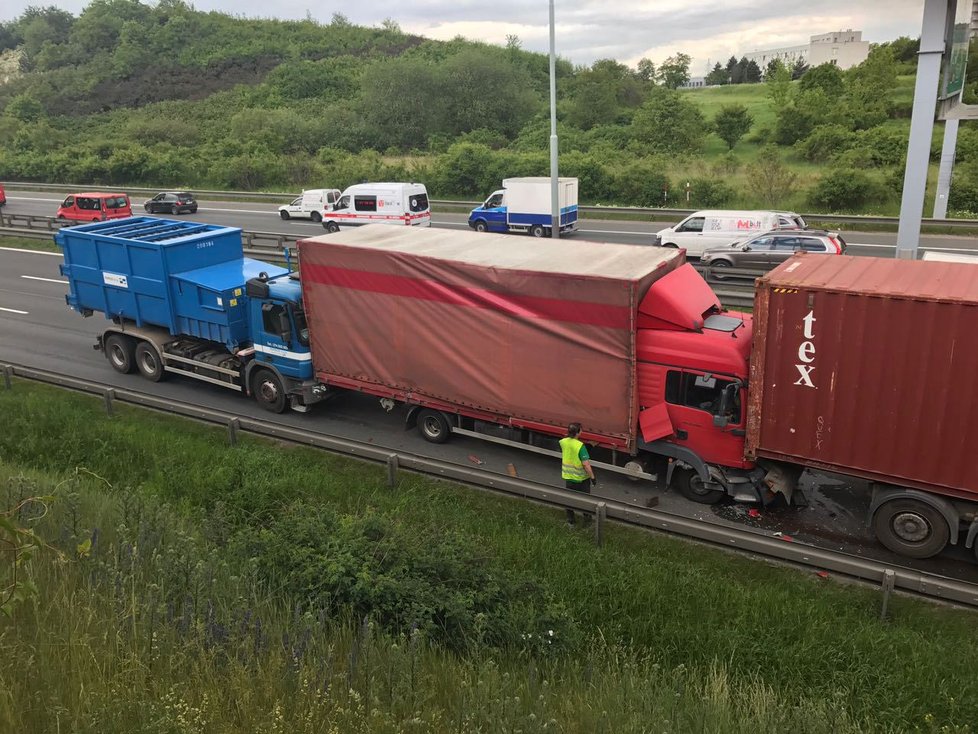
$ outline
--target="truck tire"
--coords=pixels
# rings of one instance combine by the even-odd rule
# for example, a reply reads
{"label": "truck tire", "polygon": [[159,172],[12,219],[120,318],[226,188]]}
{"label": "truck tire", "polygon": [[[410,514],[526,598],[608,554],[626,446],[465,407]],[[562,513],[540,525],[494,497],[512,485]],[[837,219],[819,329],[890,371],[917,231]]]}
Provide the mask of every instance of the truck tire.
{"label": "truck tire", "polygon": [[949,540],[950,532],[947,521],[937,509],[927,503],[908,498],[893,499],[881,505],[876,511],[873,518],[873,531],[880,543],[890,550],[903,556],[920,559],[932,557],[944,549]]}
{"label": "truck tire", "polygon": [[124,374],[130,374],[133,370],[135,365],[134,352],[134,347],[130,338],[121,334],[112,334],[105,338],[103,348],[110,364],[118,372]]}
{"label": "truck tire", "polygon": [[315,211],[311,213],[311,220],[314,222],[318,223],[322,221],[322,215],[318,212]]}
{"label": "truck tire", "polygon": [[482,233],[488,231],[488,223],[482,220],[477,220],[474,225],[474,231]]}
{"label": "truck tire", "polygon": [[532,237],[539,238],[544,237],[545,233],[545,228],[541,225],[537,224],[530,227],[530,233]]}
{"label": "truck tire", "polygon": [[715,505],[724,499],[728,495],[724,489],[713,489],[705,486],[697,471],[693,469],[682,469],[677,471],[674,480],[681,495],[687,499],[700,504]]}
{"label": "truck tire", "polygon": [[262,369],[256,372],[252,379],[252,392],[256,400],[261,407],[269,412],[278,413],[283,413],[287,405],[287,399],[284,387],[279,377],[273,371]]}
{"label": "truck tire", "polygon": [[330,233],[335,233],[339,231],[339,226],[336,222],[332,221],[323,222],[323,226],[326,231]]}
{"label": "truck tire", "polygon": [[152,345],[145,341],[139,341],[135,348],[135,364],[140,374],[147,379],[153,382],[159,382],[163,377],[165,373],[162,361],[156,350]]}
{"label": "truck tire", "polygon": [[426,441],[437,444],[442,444],[448,441],[451,435],[451,429],[450,424],[445,414],[440,411],[429,409],[421,409],[417,415],[417,424],[418,430],[421,435]]}

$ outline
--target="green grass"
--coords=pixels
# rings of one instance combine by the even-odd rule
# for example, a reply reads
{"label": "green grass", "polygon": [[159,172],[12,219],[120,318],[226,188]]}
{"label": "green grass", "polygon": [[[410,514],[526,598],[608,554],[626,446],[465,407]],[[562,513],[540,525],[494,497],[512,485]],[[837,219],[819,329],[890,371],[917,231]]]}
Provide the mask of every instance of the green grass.
{"label": "green grass", "polygon": [[60,251],[52,238],[38,239],[22,237],[0,235],[0,247],[23,249],[42,251]]}
{"label": "green grass", "polygon": [[[0,391],[4,430],[0,435],[0,484],[9,506],[18,496],[56,491],[60,499],[37,531],[73,555],[77,544],[101,529],[92,558],[61,564],[44,555],[32,567],[41,595],[0,626],[0,731],[80,730],[125,731],[404,731],[494,730],[553,731],[771,731],[937,731],[978,721],[978,683],[972,666],[978,649],[975,615],[897,597],[891,623],[879,622],[879,594],[669,538],[611,526],[603,549],[596,550],[586,532],[567,532],[557,511],[407,474],[392,491],[381,468],[319,452],[247,438],[230,449],[223,430],[122,406],[108,420],[96,399],[16,380],[12,391]],[[313,506],[338,514],[343,528],[369,517],[395,531],[384,537],[428,546],[454,534],[480,549],[482,572],[525,580],[527,592],[555,600],[568,636],[550,651],[531,642],[496,647],[469,646],[452,654],[426,636],[411,648],[409,628],[367,629],[338,613],[321,623],[305,597],[292,595],[288,568],[270,576],[244,549],[293,525],[296,564],[310,563],[305,532],[315,528]],[[308,633],[309,656],[295,663],[278,642],[286,632],[292,642]],[[269,644],[256,654],[253,616],[261,616]],[[321,579],[338,559],[327,556],[312,564]],[[229,636],[214,642],[218,622]],[[174,723],[181,714],[189,723],[181,730]]]}

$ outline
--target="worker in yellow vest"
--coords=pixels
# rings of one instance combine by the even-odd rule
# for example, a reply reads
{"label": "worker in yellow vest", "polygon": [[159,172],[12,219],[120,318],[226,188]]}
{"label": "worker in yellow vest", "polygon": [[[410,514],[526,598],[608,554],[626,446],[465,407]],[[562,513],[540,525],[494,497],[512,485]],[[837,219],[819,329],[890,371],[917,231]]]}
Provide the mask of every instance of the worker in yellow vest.
{"label": "worker in yellow vest", "polygon": [[[568,425],[567,436],[559,441],[562,455],[561,474],[567,489],[578,491],[590,494],[592,485],[596,483],[595,475],[590,462],[590,457],[584,444],[578,437],[582,429],[581,424],[575,422]],[[567,522],[572,527],[575,523],[575,512],[571,509],[567,509]]]}

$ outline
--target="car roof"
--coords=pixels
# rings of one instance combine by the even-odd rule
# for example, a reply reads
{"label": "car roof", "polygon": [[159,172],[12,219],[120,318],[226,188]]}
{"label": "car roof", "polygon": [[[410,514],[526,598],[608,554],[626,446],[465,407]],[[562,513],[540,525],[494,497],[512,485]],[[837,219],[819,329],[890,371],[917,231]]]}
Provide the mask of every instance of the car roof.
{"label": "car roof", "polygon": [[121,192],[110,193],[106,192],[85,192],[81,193],[68,194],[71,196],[82,197],[92,197],[96,198],[101,197],[124,197],[128,195]]}

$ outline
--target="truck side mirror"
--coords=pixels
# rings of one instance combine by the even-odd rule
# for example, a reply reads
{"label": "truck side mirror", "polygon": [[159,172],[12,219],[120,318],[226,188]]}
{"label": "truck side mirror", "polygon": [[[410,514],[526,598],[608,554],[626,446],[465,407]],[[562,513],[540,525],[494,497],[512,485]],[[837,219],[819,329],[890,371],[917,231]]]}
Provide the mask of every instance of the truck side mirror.
{"label": "truck side mirror", "polygon": [[713,415],[713,423],[714,427],[719,428],[725,428],[729,423],[729,418],[724,415]]}

